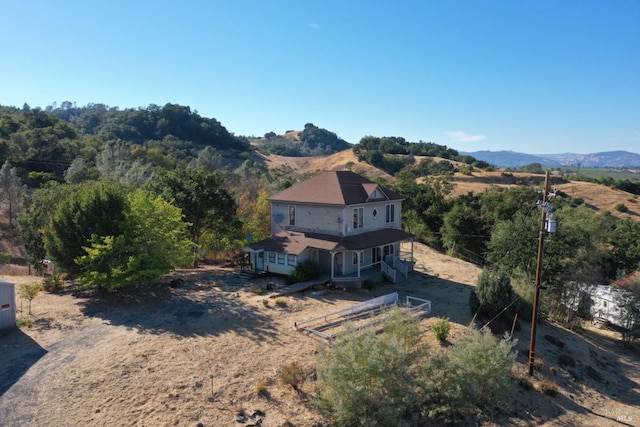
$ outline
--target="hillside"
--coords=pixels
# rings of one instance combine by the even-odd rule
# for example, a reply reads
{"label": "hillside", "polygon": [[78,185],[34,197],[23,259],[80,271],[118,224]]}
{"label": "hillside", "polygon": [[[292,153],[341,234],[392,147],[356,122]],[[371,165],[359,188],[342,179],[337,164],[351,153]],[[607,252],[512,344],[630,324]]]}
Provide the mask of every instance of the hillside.
{"label": "hillside", "polygon": [[[292,157],[272,155],[267,156],[259,153],[254,153],[254,159],[266,165],[270,168],[289,171],[292,177],[297,177],[306,173],[327,170],[350,169],[371,179],[381,178],[391,182],[395,178],[378,168],[363,162],[359,162],[352,150],[345,150],[328,156],[306,157]],[[551,187],[565,193],[574,198],[582,198],[586,205],[598,211],[607,211],[618,217],[623,218],[627,217],[640,221],[640,197],[632,194],[595,183],[579,181],[572,181],[567,183],[558,177],[551,176]],[[521,185],[540,187],[544,186],[544,175],[516,172],[504,174],[500,171],[487,172],[476,169],[471,176],[456,172],[453,177],[454,189],[450,196],[459,196],[469,192],[478,193],[490,188],[511,187]],[[625,213],[619,212],[613,207],[621,203],[630,209]],[[463,163],[448,160],[457,167],[464,167]],[[427,157],[415,156],[417,163]],[[439,158],[432,158],[436,161],[446,160]]]}
{"label": "hillside", "polygon": [[330,170],[343,170],[350,169],[371,179],[381,178],[387,180],[392,181],[393,177],[380,169],[366,163],[358,161],[357,157],[350,148],[327,156],[298,157],[294,157],[274,155],[265,155],[259,152],[253,153],[253,159],[264,164],[271,169],[278,169],[287,171],[291,177],[295,178],[308,173]]}
{"label": "hillside", "polygon": [[[630,218],[640,221],[640,198],[632,194],[595,183],[579,181],[564,182],[557,177],[551,176],[551,190],[559,190],[574,198],[582,198],[587,206],[598,211],[607,211],[618,217],[625,218]],[[455,188],[451,196],[458,196],[469,192],[478,193],[493,187],[500,188],[522,185],[541,187],[544,183],[544,175],[514,172],[507,174],[496,172],[474,171],[472,176],[456,173],[454,177]],[[624,204],[629,210],[624,213],[620,212],[615,209],[616,204]]]}

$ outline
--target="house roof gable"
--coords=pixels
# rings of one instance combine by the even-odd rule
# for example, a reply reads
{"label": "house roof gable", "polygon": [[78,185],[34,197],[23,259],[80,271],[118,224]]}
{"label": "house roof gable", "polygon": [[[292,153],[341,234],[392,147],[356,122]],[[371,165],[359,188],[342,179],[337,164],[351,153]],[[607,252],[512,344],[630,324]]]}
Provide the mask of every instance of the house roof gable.
{"label": "house roof gable", "polygon": [[309,179],[294,185],[268,198],[272,201],[342,205],[352,205],[375,201],[386,200],[390,201],[397,200],[404,200],[403,196],[393,191],[383,187],[351,171],[325,171]]}

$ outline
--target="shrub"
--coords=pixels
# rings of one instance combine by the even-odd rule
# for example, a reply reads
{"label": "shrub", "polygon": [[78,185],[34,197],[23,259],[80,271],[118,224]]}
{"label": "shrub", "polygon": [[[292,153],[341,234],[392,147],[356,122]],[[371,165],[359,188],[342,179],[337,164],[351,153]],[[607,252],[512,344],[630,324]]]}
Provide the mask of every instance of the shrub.
{"label": "shrub", "polygon": [[384,339],[371,330],[357,333],[352,329],[341,340],[335,343],[331,351],[325,348],[320,349],[321,354],[318,375],[319,392],[318,397],[318,407],[325,415],[333,419],[337,426],[399,425],[406,407],[410,387],[408,386],[411,363],[404,341],[393,332],[393,339]]}
{"label": "shrub", "polygon": [[64,284],[60,274],[56,274],[47,277],[44,279],[43,286],[45,291],[53,293],[56,293],[62,290]]}
{"label": "shrub", "polygon": [[301,282],[303,282],[316,279],[320,277],[322,273],[320,265],[316,262],[312,260],[308,260],[298,263],[293,272],[287,279],[287,283],[291,284]]}
{"label": "shrub", "polygon": [[533,389],[534,388],[533,384],[527,374],[522,374],[515,377],[516,380],[518,385],[523,389],[527,391],[529,391]]}
{"label": "shrub", "polygon": [[267,397],[269,396],[268,385],[268,380],[264,378],[261,379],[256,382],[256,391],[257,395],[263,397]]}
{"label": "shrub", "polygon": [[253,283],[250,287],[250,291],[256,295],[264,295],[266,291],[265,290],[265,289],[261,287],[254,284]]}
{"label": "shrub", "polygon": [[16,320],[16,326],[20,328],[24,327],[28,327],[29,328],[33,326],[33,322],[31,319],[27,319],[21,318]]}
{"label": "shrub", "polygon": [[507,335],[501,340],[496,341],[489,329],[485,328],[481,331],[473,331],[463,340],[452,345],[452,352],[467,389],[464,394],[465,400],[486,411],[491,412],[508,408],[514,384],[512,376],[512,368],[516,355],[513,349],[516,342],[509,339]]}
{"label": "shrub", "polygon": [[558,388],[557,385],[552,382],[547,380],[542,380],[538,385],[538,390],[542,393],[548,396],[553,397],[557,396],[558,392]]}
{"label": "shrub", "polygon": [[276,298],[274,301],[275,306],[279,308],[285,308],[287,307],[287,303],[285,299],[281,298]]}
{"label": "shrub", "polygon": [[625,204],[621,203],[619,203],[614,206],[614,209],[619,212],[624,213],[628,212],[628,208]]}
{"label": "shrub", "polygon": [[420,367],[418,375],[417,400],[422,416],[428,419],[434,419],[450,423],[459,423],[479,409],[488,413],[508,408],[515,383],[512,376],[512,366],[516,356],[512,349],[515,343],[506,338],[497,342],[487,328],[482,331],[472,331],[470,335],[461,341],[454,343],[450,353],[442,353],[432,356]]}
{"label": "shrub", "polygon": [[478,279],[477,286],[471,292],[469,302],[472,314],[479,313],[477,314],[492,317],[497,315],[514,300],[515,295],[509,274],[505,271],[491,272],[483,270]]}
{"label": "shrub", "polygon": [[307,373],[301,365],[297,361],[293,361],[286,364],[281,367],[278,372],[278,379],[282,385],[289,386],[295,390],[298,390],[306,380],[307,376]]}
{"label": "shrub", "polygon": [[467,338],[453,344],[448,351],[428,352],[421,341],[419,320],[404,313],[393,313],[380,335],[370,329],[357,333],[352,327],[331,349],[321,348],[318,369],[318,408],[338,426],[373,425],[430,425],[436,422],[468,422],[478,410],[490,412],[508,407],[515,382],[512,377],[512,366],[515,359],[514,343],[507,339],[496,341],[489,331],[472,331]]}
{"label": "shrub", "polygon": [[31,314],[31,303],[33,299],[37,296],[41,289],[41,284],[36,282],[33,283],[20,285],[19,290],[19,294],[20,298],[28,301],[28,314]]}
{"label": "shrub", "polygon": [[[519,301],[514,306],[520,319],[530,319],[532,316],[533,306],[533,302],[535,294],[535,287],[532,286],[533,278],[521,271],[517,271],[512,278],[512,285],[515,297],[519,297]],[[542,305],[541,301],[539,305]]]}
{"label": "shrub", "polygon": [[431,328],[431,329],[435,336],[438,341],[443,342],[447,340],[450,330],[451,326],[448,318],[442,318],[437,321]]}

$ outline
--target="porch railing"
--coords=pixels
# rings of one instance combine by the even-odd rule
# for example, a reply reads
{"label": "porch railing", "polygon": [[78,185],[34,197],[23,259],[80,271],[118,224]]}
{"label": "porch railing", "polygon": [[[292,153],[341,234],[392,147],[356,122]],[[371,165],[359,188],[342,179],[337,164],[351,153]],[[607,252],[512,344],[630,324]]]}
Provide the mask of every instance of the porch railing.
{"label": "porch railing", "polygon": [[393,283],[397,283],[397,270],[392,266],[383,261],[381,263],[381,269],[382,273],[386,275],[392,282]]}

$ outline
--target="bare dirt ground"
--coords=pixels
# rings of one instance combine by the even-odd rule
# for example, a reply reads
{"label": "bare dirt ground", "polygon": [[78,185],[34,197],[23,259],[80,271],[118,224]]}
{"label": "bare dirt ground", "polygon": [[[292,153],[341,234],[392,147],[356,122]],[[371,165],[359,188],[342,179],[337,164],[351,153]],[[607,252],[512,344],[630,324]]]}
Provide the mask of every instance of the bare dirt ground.
{"label": "bare dirt ground", "polygon": [[[348,293],[340,290],[327,290],[323,295],[295,294],[282,297],[285,305],[277,307],[273,298],[252,292],[251,286],[279,285],[277,279],[269,278],[248,282],[239,278],[233,270],[211,267],[173,273],[185,282],[179,287],[162,286],[121,295],[98,296],[93,293],[68,290],[61,294],[42,293],[32,301],[32,315],[21,313],[17,317],[33,319],[33,327],[14,330],[0,336],[0,425],[9,426],[129,425],[134,426],[230,426],[251,425],[262,419],[262,426],[323,426],[328,424],[313,408],[313,384],[310,380],[297,392],[277,382],[278,368],[293,360],[312,370],[319,340],[295,330],[294,324],[392,291],[432,300],[433,313],[421,321],[426,334],[437,316],[448,317],[454,322],[450,342],[464,335],[471,320],[467,300],[481,270],[465,262],[444,256],[420,244],[415,244],[416,270],[407,281],[397,285],[382,285],[369,292]],[[538,331],[537,356],[540,361],[533,383],[545,379],[557,384],[559,395],[551,398],[535,390],[518,389],[515,406],[493,424],[560,426],[589,425],[640,425],[640,357],[620,346],[617,335],[587,327],[580,334],[543,323]],[[522,329],[514,334],[518,341],[518,370],[524,371],[530,331],[527,322],[522,322]],[[558,363],[559,354],[570,354],[577,364],[565,368]],[[20,283],[34,281],[34,277],[2,275],[2,279]],[[235,418],[240,411],[251,416],[257,409],[263,413],[240,424]],[[267,393],[257,393],[260,385]]]}

